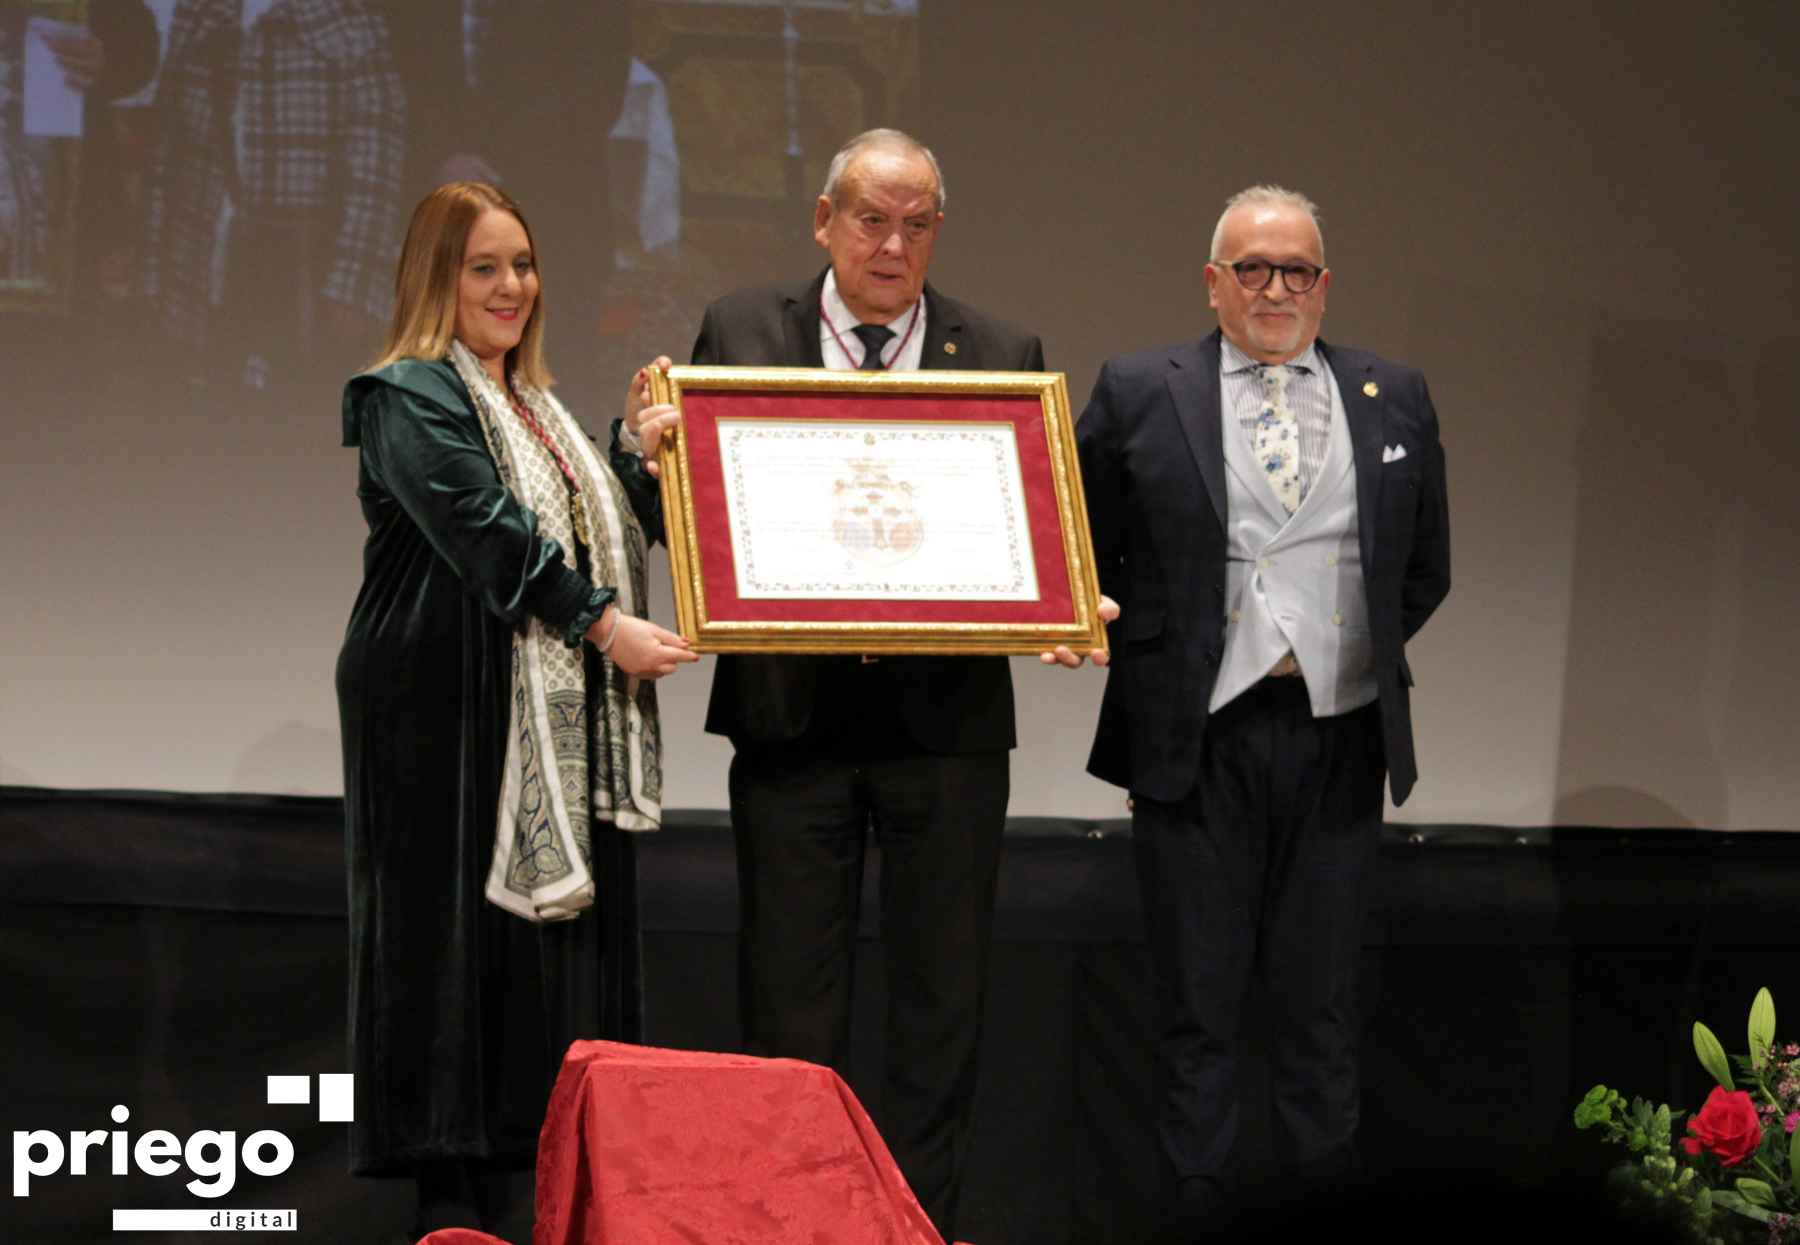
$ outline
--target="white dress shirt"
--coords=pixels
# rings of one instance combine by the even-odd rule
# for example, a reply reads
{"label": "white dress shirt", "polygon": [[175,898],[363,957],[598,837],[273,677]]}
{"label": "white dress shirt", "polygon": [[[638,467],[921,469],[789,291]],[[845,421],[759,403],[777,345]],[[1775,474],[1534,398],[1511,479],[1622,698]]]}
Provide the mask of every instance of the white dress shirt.
{"label": "white dress shirt", "polygon": [[[838,291],[834,269],[827,272],[821,299],[820,338],[823,363],[827,369],[858,370],[863,363],[863,345],[853,331],[860,321],[844,302]],[[922,360],[926,327],[926,303],[922,294],[914,307],[887,325],[895,334],[883,348],[884,371],[917,371]]]}

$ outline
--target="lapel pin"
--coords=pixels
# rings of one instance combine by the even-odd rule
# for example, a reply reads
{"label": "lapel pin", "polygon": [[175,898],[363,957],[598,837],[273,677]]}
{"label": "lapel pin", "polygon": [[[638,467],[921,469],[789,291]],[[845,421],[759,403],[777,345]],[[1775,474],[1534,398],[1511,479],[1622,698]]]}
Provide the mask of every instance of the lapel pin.
{"label": "lapel pin", "polygon": [[957,354],[957,347],[955,342],[947,341],[944,345],[943,349],[946,354],[953,355]]}
{"label": "lapel pin", "polygon": [[1369,381],[1364,384],[1362,392],[1368,397],[1373,398],[1379,395],[1379,386],[1373,381]]}

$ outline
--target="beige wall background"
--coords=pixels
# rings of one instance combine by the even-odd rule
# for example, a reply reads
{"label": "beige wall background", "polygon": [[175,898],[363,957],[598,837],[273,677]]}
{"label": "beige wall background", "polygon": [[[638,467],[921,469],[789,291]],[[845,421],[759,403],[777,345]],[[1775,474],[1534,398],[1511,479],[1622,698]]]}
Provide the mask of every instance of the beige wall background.
{"label": "beige wall background", "polygon": [[[1221,200],[1246,183],[1272,179],[1304,190],[1322,204],[1333,284],[1324,334],[1421,366],[1431,381],[1449,457],[1456,586],[1411,648],[1422,781],[1401,820],[1758,828],[1800,826],[1794,735],[1800,676],[1793,640],[1800,558],[1800,303],[1795,294],[1800,90],[1785,58],[1800,32],[1793,4],[1201,4],[1140,0],[1098,5],[1006,2],[923,7],[919,132],[943,160],[952,202],[932,277],[946,291],[1036,329],[1080,404],[1107,354],[1209,332],[1201,269]],[[0,784],[333,794],[341,790],[331,667],[360,572],[353,453],[339,448],[332,385],[274,407],[157,381],[159,363],[95,339],[50,372],[20,351],[34,336],[7,325],[0,678]],[[1013,762],[1015,814],[1123,815],[1123,796],[1082,773],[1103,676],[1016,666],[1021,741]],[[729,746],[700,733],[710,663],[663,684],[671,806],[723,807]],[[611,416],[610,394],[582,411],[591,427]]]}

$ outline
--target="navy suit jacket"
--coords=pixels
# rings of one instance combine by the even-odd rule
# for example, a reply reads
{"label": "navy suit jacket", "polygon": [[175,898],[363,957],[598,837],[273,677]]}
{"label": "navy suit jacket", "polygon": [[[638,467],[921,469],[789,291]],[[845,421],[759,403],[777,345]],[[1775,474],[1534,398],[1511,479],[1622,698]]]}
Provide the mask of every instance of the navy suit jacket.
{"label": "navy suit jacket", "polygon": [[[1163,801],[1181,800],[1196,783],[1210,697],[1224,646],[1228,502],[1219,379],[1220,332],[1198,342],[1120,356],[1105,363],[1077,428],[1078,449],[1101,589],[1121,604],[1122,616],[1112,627],[1112,660],[1088,770],[1109,782]],[[1417,777],[1408,693],[1412,682],[1403,647],[1449,592],[1450,564],[1445,468],[1436,415],[1422,373],[1359,350],[1329,346],[1317,344],[1342,393],[1353,448],[1362,558],[1386,760],[1394,802],[1404,802]],[[1404,456],[1384,463],[1388,447],[1404,447]]]}
{"label": "navy suit jacket", "polygon": [[[923,751],[948,754],[1009,749],[1015,744],[1012,688],[1007,660],[999,657],[894,657],[901,717],[913,742]],[[767,287],[740,291],[712,303],[706,310],[691,359],[697,365],[822,367],[820,300],[825,278],[823,270],[809,283],[794,287]],[[779,743],[798,738],[810,722],[818,677],[832,659],[819,657],[720,655],[705,724],[709,732],[730,736],[736,743]],[[924,290],[927,310],[921,367],[973,370],[1043,371],[1040,339],[943,296],[927,283]]]}

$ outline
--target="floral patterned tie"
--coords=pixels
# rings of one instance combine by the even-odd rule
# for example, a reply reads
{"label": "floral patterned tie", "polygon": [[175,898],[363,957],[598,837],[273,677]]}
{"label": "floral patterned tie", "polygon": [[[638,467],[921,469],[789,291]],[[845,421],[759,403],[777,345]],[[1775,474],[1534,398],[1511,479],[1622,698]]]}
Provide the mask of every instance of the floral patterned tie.
{"label": "floral patterned tie", "polygon": [[1253,439],[1255,454],[1267,473],[1271,487],[1290,515],[1296,511],[1301,501],[1299,466],[1299,440],[1297,419],[1287,402],[1287,385],[1293,373],[1285,365],[1259,366],[1259,373],[1265,389],[1265,401],[1256,419]]}

